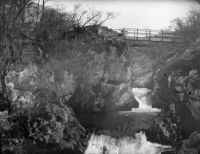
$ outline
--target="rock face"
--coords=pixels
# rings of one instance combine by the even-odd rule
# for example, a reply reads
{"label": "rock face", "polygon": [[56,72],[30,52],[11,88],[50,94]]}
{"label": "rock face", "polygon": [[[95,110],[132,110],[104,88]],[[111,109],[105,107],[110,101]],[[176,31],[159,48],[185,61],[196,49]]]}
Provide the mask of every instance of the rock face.
{"label": "rock face", "polygon": [[12,102],[12,114],[9,115],[5,112],[1,113],[1,128],[3,131],[2,144],[3,142],[3,151],[10,151],[13,153],[19,153],[20,150],[26,153],[58,153],[64,151],[70,151],[83,152],[87,142],[87,137],[85,129],[79,123],[70,107],[69,107],[62,102],[69,99],[75,88],[74,87],[73,75],[66,71],[63,71],[58,78],[50,67],[44,66],[39,68],[36,64],[30,64],[28,65],[14,65],[6,78],[6,82],[10,101]]}
{"label": "rock face", "polygon": [[2,140],[4,151],[9,151],[13,152],[21,150],[28,153],[52,153],[67,152],[71,154],[73,152],[79,153],[84,151],[89,136],[76,118],[73,109],[77,114],[84,113],[114,111],[124,109],[130,109],[133,105],[138,106],[129,87],[128,81],[126,56],[123,42],[118,44],[118,42],[106,42],[94,43],[95,44],[81,43],[74,42],[71,44],[60,44],[55,47],[60,47],[69,49],[71,45],[71,52],[59,53],[46,59],[39,57],[39,59],[30,57],[24,59],[14,65],[10,66],[6,79],[7,92],[12,106],[12,114],[10,115],[4,111],[1,115],[1,128],[3,132]]}
{"label": "rock face", "polygon": [[[199,126],[200,116],[200,83],[200,67],[199,69],[200,63],[200,56],[199,52],[200,46],[196,44],[193,44],[181,54],[178,54],[171,58],[164,68],[160,70],[157,74],[155,78],[154,91],[154,101],[157,106],[163,108],[168,109],[171,104],[174,104],[174,108],[177,115],[181,123],[183,129],[191,132],[200,128]],[[187,126],[190,125],[190,128]]]}
{"label": "rock face", "polygon": [[[165,144],[169,144],[174,146],[178,146],[178,149],[176,149],[176,152],[170,152],[173,153],[184,154],[188,153],[195,154],[199,153],[199,133],[195,132],[189,137],[190,134],[194,131],[200,131],[200,97],[199,93],[200,89],[200,60],[199,62],[200,56],[199,51],[200,49],[199,42],[196,42],[188,48],[182,52],[174,54],[171,58],[167,59],[166,64],[161,70],[157,71],[154,80],[154,106],[162,108],[162,113],[156,118],[151,127],[147,132],[147,135],[150,140],[153,141]],[[190,139],[184,140],[183,139],[189,138]]]}
{"label": "rock face", "polygon": [[[75,79],[76,86],[75,91],[72,97],[66,103],[72,107],[75,111],[78,114],[96,112],[104,112],[111,111],[122,110],[126,109],[131,110],[131,106],[133,105],[137,106],[137,104],[133,97],[132,93],[130,89],[128,68],[127,53],[126,44],[123,42],[114,42],[106,41],[95,43],[90,45],[90,47],[86,46],[86,50],[84,53],[80,53],[80,51],[76,51],[74,54],[75,56],[71,59],[77,59],[76,64],[73,62],[76,60],[67,59],[70,61],[70,65],[76,65],[76,68],[73,68],[73,72]],[[83,46],[79,44],[78,46]],[[78,64],[81,63],[81,65]]]}
{"label": "rock face", "polygon": [[150,141],[160,143],[164,145],[170,145],[175,146],[181,141],[182,137],[181,131],[179,127],[179,122],[174,111],[173,110],[169,110],[167,113],[163,112],[162,111],[154,121],[151,126],[146,132],[146,134],[147,136]]}
{"label": "rock face", "polygon": [[[76,48],[72,46],[73,54],[67,57],[65,57],[67,62],[62,65],[69,66],[74,66],[68,69],[72,69],[72,71],[76,80],[76,86],[75,93],[67,103],[74,109],[76,113],[80,113],[101,112],[112,110],[122,110],[126,109],[131,110],[131,108],[139,106],[133,98],[132,93],[130,91],[130,87],[148,88],[152,90],[153,84],[153,77],[158,64],[155,61],[155,57],[159,55],[160,50],[170,55],[175,49],[181,48],[178,46],[174,46],[167,44],[165,48],[162,46],[158,49],[156,44],[149,44],[148,49],[146,46],[138,48],[134,41],[130,42],[125,42],[124,40],[118,41],[101,41],[99,40],[95,42],[92,40],[88,47],[88,41],[81,44],[76,44]],[[172,51],[168,52],[170,48],[174,48]],[[84,52],[79,52],[83,50],[85,48]]]}
{"label": "rock face", "polygon": [[189,138],[190,139],[184,140],[182,141],[181,145],[178,149],[177,151],[179,151],[176,153],[181,154],[199,154],[200,152],[200,134],[199,132],[195,132],[191,134]]}

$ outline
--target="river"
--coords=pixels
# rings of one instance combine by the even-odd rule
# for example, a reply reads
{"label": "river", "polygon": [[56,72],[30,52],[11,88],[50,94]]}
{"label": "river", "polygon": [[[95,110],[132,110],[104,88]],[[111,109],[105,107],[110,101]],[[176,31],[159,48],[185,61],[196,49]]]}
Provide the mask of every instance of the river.
{"label": "river", "polygon": [[137,131],[140,130],[148,129],[153,121],[155,117],[157,114],[157,112],[142,112],[122,111],[118,111],[120,112],[116,112],[101,114],[97,114],[83,115],[79,117],[80,120],[82,124],[85,128],[91,129],[91,128],[98,134],[104,134],[114,136],[122,136],[120,137],[129,136],[134,136]]}
{"label": "river", "polygon": [[152,104],[150,95],[151,91],[145,88],[133,88],[133,94],[139,104],[139,108],[135,108],[130,111],[123,111],[104,113],[84,115],[79,116],[80,121],[83,126],[88,129],[93,130],[94,134],[90,138],[87,149],[86,148],[85,154],[148,154],[159,154],[163,151],[169,150],[171,148],[168,146],[160,145],[160,144],[148,142],[146,137],[142,130],[148,129],[151,125],[153,121],[156,116],[160,111],[159,109],[152,108]]}

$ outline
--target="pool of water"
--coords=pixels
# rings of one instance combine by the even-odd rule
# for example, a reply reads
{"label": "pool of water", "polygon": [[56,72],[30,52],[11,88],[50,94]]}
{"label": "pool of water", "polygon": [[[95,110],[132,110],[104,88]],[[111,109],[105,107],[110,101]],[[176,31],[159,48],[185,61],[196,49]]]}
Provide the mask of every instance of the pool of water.
{"label": "pool of water", "polygon": [[118,137],[129,136],[134,136],[136,132],[140,131],[141,130],[148,129],[152,123],[158,112],[140,112],[124,111],[120,111],[118,112],[114,112],[101,114],[97,114],[81,115],[79,117],[81,124],[86,128],[91,129],[96,132],[94,133],[97,134],[101,134]]}
{"label": "pool of water", "polygon": [[122,111],[119,112],[115,112],[103,114],[96,114],[84,115],[78,116],[81,122],[84,127],[89,129],[93,129],[93,134],[88,142],[87,148],[84,154],[148,154],[161,154],[161,152],[171,150],[171,147],[163,145],[156,143],[152,143],[148,141],[144,133],[139,130],[148,129],[151,125],[158,112],[144,112]]}

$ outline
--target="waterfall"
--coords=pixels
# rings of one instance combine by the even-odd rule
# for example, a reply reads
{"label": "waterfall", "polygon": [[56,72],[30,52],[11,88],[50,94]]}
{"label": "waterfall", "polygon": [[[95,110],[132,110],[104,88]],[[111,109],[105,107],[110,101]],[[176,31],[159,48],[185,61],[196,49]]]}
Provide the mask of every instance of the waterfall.
{"label": "waterfall", "polygon": [[144,133],[140,132],[140,133],[135,134],[135,138],[128,137],[119,139],[116,139],[108,136],[102,135],[98,136],[96,135],[92,135],[89,141],[88,146],[85,152],[85,154],[148,154],[160,154],[161,152],[170,150],[172,148],[169,146],[164,146],[160,144],[148,142]]}
{"label": "waterfall", "polygon": [[150,89],[146,88],[133,88],[132,91],[135,98],[139,104],[139,108],[132,108],[132,111],[135,112],[160,112],[161,110],[156,108],[152,108],[151,93],[152,93]]}

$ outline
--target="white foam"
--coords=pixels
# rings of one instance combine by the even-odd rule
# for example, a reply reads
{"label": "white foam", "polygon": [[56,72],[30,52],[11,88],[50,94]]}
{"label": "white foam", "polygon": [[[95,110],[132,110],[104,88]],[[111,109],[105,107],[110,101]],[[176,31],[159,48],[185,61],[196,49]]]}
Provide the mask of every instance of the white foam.
{"label": "white foam", "polygon": [[156,108],[152,108],[146,109],[148,108],[144,109],[136,108],[132,108],[131,111],[134,112],[138,113],[145,112],[143,113],[152,112],[161,112],[161,109]]}
{"label": "white foam", "polygon": [[129,154],[159,154],[164,151],[170,150],[172,148],[169,146],[164,146],[160,144],[148,142],[144,133],[140,132],[135,135],[136,139],[128,137],[119,139],[115,139],[108,136],[102,135],[98,136],[96,135],[92,135],[89,141],[88,146],[85,152],[85,154]]}
{"label": "white foam", "polygon": [[156,108],[152,108],[151,94],[151,90],[147,88],[133,88],[132,91],[135,98],[139,104],[139,107],[137,108],[132,108],[132,112],[160,112],[161,110]]}

